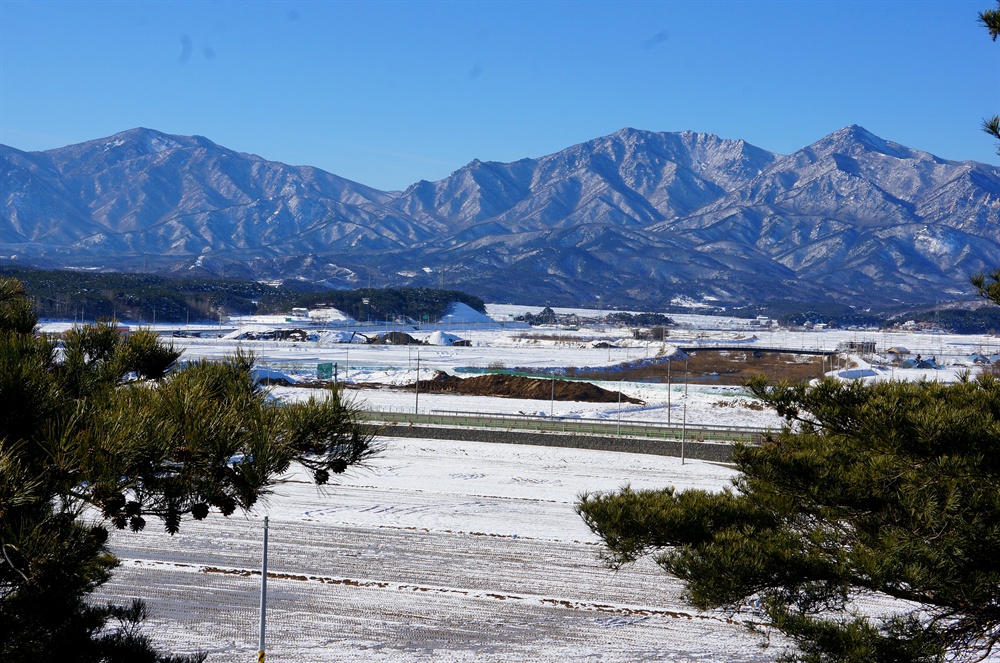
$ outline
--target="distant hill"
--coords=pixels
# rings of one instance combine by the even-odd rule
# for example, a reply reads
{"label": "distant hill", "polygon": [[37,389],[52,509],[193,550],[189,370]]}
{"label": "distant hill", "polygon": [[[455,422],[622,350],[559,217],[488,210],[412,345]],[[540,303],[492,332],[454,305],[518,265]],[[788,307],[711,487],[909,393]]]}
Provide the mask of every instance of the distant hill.
{"label": "distant hill", "polygon": [[0,260],[17,264],[153,272],[202,278],[297,279],[334,288],[447,286],[496,302],[671,310],[672,304],[695,302],[729,306],[834,302],[864,308],[891,308],[971,297],[968,275],[1000,266],[1000,168],[983,163],[950,161],[879,138],[859,126],[850,125],[790,155],[777,155],[740,141],[691,132],[657,133],[627,129],[539,158],[506,163],[474,161],[439,182],[420,181],[401,192],[383,192],[311,167],[294,167],[226,149],[202,137],[173,136],[138,128],[107,138],[39,153],[0,146],[4,196],[0,208]]}

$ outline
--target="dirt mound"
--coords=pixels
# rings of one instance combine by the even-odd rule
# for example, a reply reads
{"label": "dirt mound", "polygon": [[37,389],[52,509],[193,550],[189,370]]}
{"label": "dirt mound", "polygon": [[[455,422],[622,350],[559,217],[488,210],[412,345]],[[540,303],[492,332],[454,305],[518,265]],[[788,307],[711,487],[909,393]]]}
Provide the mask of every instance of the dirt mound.
{"label": "dirt mound", "polygon": [[[619,392],[607,390],[587,382],[539,379],[503,374],[490,374],[467,378],[461,378],[438,372],[433,379],[419,381],[420,392],[438,392],[501,397],[547,400],[553,399],[561,401],[596,402],[618,402],[619,398],[626,403],[643,404],[642,401],[623,395],[619,396]],[[408,389],[414,389],[414,385],[409,385]]]}
{"label": "dirt mound", "polygon": [[386,334],[381,334],[370,340],[369,343],[375,345],[421,345],[421,342],[408,334],[396,331],[393,331]]}
{"label": "dirt mound", "polygon": [[618,380],[666,383],[669,379],[676,384],[682,384],[686,381],[695,384],[730,385],[743,385],[752,374],[763,374],[773,381],[800,382],[822,377],[828,366],[832,368],[831,360],[820,354],[809,352],[797,353],[748,348],[735,350],[690,349],[688,354],[675,355],[670,358],[662,357],[642,359],[602,368],[565,368],[565,375],[588,380]]}

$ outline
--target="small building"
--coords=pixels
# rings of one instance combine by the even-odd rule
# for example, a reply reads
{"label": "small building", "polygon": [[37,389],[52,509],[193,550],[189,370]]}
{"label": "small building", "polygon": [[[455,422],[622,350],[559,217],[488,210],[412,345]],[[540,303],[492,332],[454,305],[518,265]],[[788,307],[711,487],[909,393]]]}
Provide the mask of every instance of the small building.
{"label": "small building", "polygon": [[838,350],[844,352],[852,352],[860,354],[874,354],[876,351],[876,344],[874,340],[860,341],[855,341],[844,341],[838,344]]}
{"label": "small building", "polygon": [[909,355],[910,351],[906,348],[902,346],[894,346],[885,351],[889,354],[898,356],[902,356]]}

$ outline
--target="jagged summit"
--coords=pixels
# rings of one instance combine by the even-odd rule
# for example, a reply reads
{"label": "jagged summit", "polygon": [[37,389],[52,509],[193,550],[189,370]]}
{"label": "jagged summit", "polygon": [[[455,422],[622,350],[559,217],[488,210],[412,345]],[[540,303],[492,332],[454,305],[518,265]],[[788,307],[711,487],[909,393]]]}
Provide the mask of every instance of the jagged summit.
{"label": "jagged summit", "polygon": [[662,308],[676,298],[736,303],[783,299],[871,304],[946,299],[968,294],[967,275],[1000,265],[1000,169],[982,163],[949,161],[883,139],[859,126],[851,124],[790,155],[777,155],[743,141],[694,131],[654,132],[628,127],[545,156],[506,163],[476,159],[439,181],[420,181],[402,191],[383,192],[311,167],[295,167],[230,150],[201,136],[177,136],[142,127],[65,148],[30,153],[0,146],[4,183],[0,236],[0,255],[45,266],[83,266],[266,278],[299,277],[340,287],[371,285],[454,286],[492,300],[576,305],[600,301],[624,306]]}
{"label": "jagged summit", "polygon": [[945,163],[945,161],[928,153],[913,149],[882,138],[872,133],[861,126],[854,124],[839,130],[823,138],[804,149],[803,151],[824,155],[832,153],[837,153],[849,156],[858,156],[868,154],[880,155],[900,159],[907,159]]}

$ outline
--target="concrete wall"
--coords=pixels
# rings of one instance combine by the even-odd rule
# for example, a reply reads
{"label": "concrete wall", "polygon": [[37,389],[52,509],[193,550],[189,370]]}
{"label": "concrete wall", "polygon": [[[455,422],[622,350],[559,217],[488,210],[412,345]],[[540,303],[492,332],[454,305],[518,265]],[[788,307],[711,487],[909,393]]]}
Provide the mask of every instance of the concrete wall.
{"label": "concrete wall", "polygon": [[[438,439],[575,448],[681,457],[681,442],[672,440],[647,440],[598,436],[507,431],[492,429],[450,428],[412,425],[385,425],[380,427],[380,435],[386,437],[405,437]],[[731,462],[732,445],[722,443],[709,443],[689,441],[684,444],[684,458],[726,463]]]}

